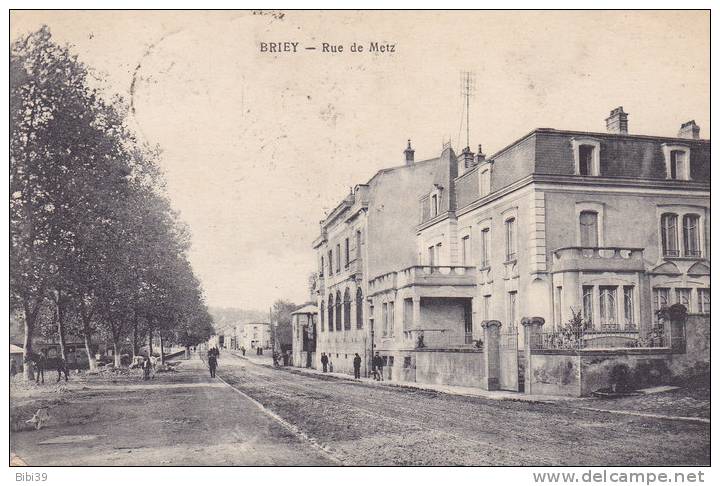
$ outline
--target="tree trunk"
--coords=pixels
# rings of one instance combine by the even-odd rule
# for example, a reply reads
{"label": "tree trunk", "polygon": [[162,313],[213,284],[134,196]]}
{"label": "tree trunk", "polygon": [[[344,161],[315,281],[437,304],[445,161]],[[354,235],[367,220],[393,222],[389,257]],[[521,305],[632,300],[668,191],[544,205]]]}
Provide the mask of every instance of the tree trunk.
{"label": "tree trunk", "polygon": [[41,303],[36,303],[34,310],[26,298],[23,301],[24,323],[23,361],[23,366],[24,376],[27,381],[34,381],[35,377],[32,362],[33,351],[32,348],[32,342],[37,314]]}
{"label": "tree trunk", "polygon": [[190,346],[185,346],[185,359],[190,359],[191,355],[190,354]]}
{"label": "tree trunk", "polygon": [[162,332],[160,332],[159,335],[160,356],[160,364],[165,364],[164,345]]}
{"label": "tree trunk", "polygon": [[84,340],[86,352],[88,357],[89,371],[93,372],[97,371],[97,365],[95,357],[92,351],[91,337],[89,329],[85,329],[84,336]]}
{"label": "tree trunk", "polygon": [[138,326],[139,326],[137,317],[135,317],[133,323],[133,358],[134,358],[139,355],[138,331]]}
{"label": "tree trunk", "polygon": [[118,339],[114,338],[113,339],[114,363],[114,367],[119,368],[121,367],[121,359],[120,348],[118,343]]}
{"label": "tree trunk", "polygon": [[148,356],[151,357],[153,356],[153,342],[152,344],[153,339],[153,335],[152,328],[148,329]]}
{"label": "tree trunk", "polygon": [[65,310],[65,303],[61,294],[58,290],[56,299],[57,319],[57,326],[59,339],[60,355],[63,363],[67,363],[66,347],[65,336],[65,319],[66,315]]}

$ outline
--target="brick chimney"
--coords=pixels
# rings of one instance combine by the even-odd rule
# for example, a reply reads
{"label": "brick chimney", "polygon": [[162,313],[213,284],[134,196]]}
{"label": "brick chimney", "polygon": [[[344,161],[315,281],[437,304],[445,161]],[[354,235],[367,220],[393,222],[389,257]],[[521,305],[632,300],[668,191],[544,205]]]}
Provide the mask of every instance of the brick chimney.
{"label": "brick chimney", "polygon": [[700,127],[696,124],[695,120],[691,120],[682,124],[678,133],[678,138],[691,139],[699,139],[700,131]]}
{"label": "brick chimney", "polygon": [[609,117],[605,120],[608,133],[619,134],[628,134],[628,114],[624,112],[623,107],[621,106],[612,110]]}
{"label": "brick chimney", "polygon": [[412,165],[414,162],[414,149],[412,149],[411,145],[411,141],[409,138],[407,147],[404,152],[405,156],[405,164],[408,165]]}
{"label": "brick chimney", "polygon": [[485,155],[482,151],[482,146],[480,143],[478,146],[478,152],[477,152],[475,161],[476,165],[481,163],[485,161]]}
{"label": "brick chimney", "polygon": [[462,174],[474,166],[474,155],[468,146],[457,156],[459,170],[458,175]]}

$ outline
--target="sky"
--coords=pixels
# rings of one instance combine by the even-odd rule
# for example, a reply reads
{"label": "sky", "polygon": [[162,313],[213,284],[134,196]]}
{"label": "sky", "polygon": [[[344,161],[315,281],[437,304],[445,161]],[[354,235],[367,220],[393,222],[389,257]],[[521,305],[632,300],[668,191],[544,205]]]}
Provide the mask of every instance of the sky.
{"label": "sky", "polygon": [[[308,301],[307,277],[317,266],[311,243],[319,234],[319,222],[356,184],[366,182],[378,169],[402,164],[407,139],[412,139],[416,161],[438,156],[444,141],[451,140],[456,150],[465,146],[460,73],[473,71],[475,86],[470,102],[470,147],[480,144],[489,156],[537,127],[603,132],[609,111],[620,105],[629,113],[629,133],[675,137],[680,124],[693,118],[701,127],[701,138],[710,138],[710,96],[709,14],[697,11],[491,12],[215,11],[14,11],[11,15],[11,39],[47,24],[57,42],[70,44],[73,52],[104,79],[105,89],[133,101],[133,127],[146,142],[160,146],[169,197],[192,232],[190,259],[211,306],[264,310],[280,297],[299,303]],[[297,42],[297,52],[261,52],[262,43]],[[371,43],[394,45],[393,52],[368,52]],[[343,52],[322,52],[323,43],[343,46]],[[364,46],[364,52],[351,52],[352,43]]]}

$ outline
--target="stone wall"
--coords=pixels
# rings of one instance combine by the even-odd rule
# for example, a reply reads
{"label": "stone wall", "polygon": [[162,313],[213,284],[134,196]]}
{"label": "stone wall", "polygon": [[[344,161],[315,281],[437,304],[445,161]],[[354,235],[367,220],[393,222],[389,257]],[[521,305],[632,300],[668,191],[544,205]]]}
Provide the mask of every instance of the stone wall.
{"label": "stone wall", "polygon": [[414,352],[415,364],[415,380],[419,383],[454,385],[472,387],[484,387],[484,353],[480,350],[458,349],[456,350],[418,350]]}

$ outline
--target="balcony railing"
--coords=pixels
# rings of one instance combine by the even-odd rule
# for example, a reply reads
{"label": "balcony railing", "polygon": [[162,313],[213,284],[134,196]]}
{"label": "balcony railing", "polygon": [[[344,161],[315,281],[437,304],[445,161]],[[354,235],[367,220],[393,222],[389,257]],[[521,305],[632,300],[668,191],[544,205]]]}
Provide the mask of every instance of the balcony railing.
{"label": "balcony railing", "polygon": [[476,268],[468,266],[440,266],[418,265],[406,268],[397,272],[391,272],[381,275],[370,280],[369,285],[370,294],[375,294],[383,291],[401,288],[416,285],[430,286],[434,285],[443,286],[450,286],[454,285],[465,286],[476,285]]}
{"label": "balcony railing", "polygon": [[553,250],[553,271],[581,271],[640,271],[644,271],[643,248],[615,247],[565,247]]}

